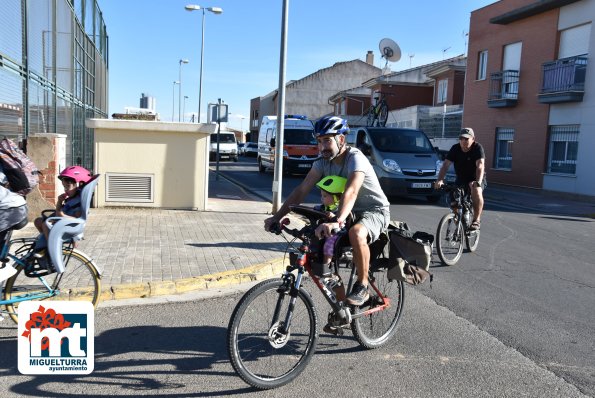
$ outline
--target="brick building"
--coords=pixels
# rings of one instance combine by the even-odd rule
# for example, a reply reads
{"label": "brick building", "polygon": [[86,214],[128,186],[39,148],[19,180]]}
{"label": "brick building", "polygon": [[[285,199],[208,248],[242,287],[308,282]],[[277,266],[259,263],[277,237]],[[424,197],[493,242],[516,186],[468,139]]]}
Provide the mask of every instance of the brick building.
{"label": "brick building", "polygon": [[587,56],[595,50],[595,32],[591,27],[595,11],[595,0],[502,0],[471,13],[468,57],[465,90],[463,124],[474,128],[478,141],[485,147],[488,181],[510,185],[538,188],[575,194],[595,196],[595,159],[590,152],[595,148],[595,86],[593,65],[587,63]]}

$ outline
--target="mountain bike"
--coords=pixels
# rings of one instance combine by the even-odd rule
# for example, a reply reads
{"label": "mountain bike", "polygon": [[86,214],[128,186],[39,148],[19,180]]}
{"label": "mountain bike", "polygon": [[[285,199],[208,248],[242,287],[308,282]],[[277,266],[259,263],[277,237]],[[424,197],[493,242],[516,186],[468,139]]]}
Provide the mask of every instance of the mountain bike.
{"label": "mountain bike", "polygon": [[375,105],[371,105],[367,112],[367,127],[375,127],[373,126],[381,127],[385,127],[388,117],[388,106],[383,93],[380,98],[381,99],[377,99]]}
{"label": "mountain bike", "polygon": [[[229,323],[227,340],[229,356],[234,370],[247,384],[260,389],[269,389],[279,387],[292,381],[305,369],[314,354],[318,338],[316,309],[312,298],[303,285],[306,272],[331,307],[325,332],[330,325],[333,334],[342,334],[344,328],[350,327],[358,343],[368,349],[378,348],[386,344],[394,334],[403,309],[404,297],[404,283],[393,278],[386,261],[371,261],[369,272],[369,299],[360,307],[350,306],[342,301],[345,291],[349,292],[357,278],[356,271],[352,259],[352,248],[344,245],[349,242],[344,230],[335,247],[335,257],[330,272],[316,272],[316,253],[311,248],[315,241],[314,231],[319,223],[327,219],[326,214],[305,206],[289,206],[292,212],[303,217],[306,225],[300,229],[288,229],[288,218],[280,222],[277,233],[283,232],[293,237],[288,245],[289,265],[280,279],[266,280],[252,287],[240,300],[234,310]],[[349,275],[346,291],[341,274]],[[297,248],[292,245],[297,239],[302,242]]]}
{"label": "mountain bike", "polygon": [[478,247],[480,235],[480,230],[471,230],[470,228],[474,213],[472,199],[468,186],[452,184],[446,184],[440,188],[450,194],[445,196],[451,211],[443,216],[438,225],[436,235],[436,246],[439,257],[444,264],[451,266],[456,264],[462,255],[463,249],[463,240],[469,252],[474,252]]}
{"label": "mountain bike", "polygon": [[[100,291],[100,273],[91,259],[82,252],[74,248],[74,241],[64,242],[62,249],[62,261],[65,271],[61,273],[57,272],[48,255],[38,258],[33,255],[34,251],[36,238],[19,238],[11,241],[12,231],[18,227],[7,231],[2,243],[2,248],[0,252],[0,262],[4,262],[6,267],[16,267],[16,273],[5,282],[0,300],[0,306],[4,306],[4,309],[0,309],[0,318],[4,315],[9,315],[14,322],[18,324],[18,306],[23,301],[55,300],[90,301],[95,307],[99,301]],[[15,246],[14,253],[9,252]]]}

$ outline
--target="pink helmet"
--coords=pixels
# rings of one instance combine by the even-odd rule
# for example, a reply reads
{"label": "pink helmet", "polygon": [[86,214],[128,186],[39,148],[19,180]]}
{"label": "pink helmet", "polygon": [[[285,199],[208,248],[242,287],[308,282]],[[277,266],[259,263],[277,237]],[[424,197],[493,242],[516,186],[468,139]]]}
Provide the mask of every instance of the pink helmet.
{"label": "pink helmet", "polygon": [[77,184],[81,182],[86,183],[92,178],[91,173],[86,169],[80,166],[70,166],[63,170],[58,177],[60,179],[67,177],[75,180]]}

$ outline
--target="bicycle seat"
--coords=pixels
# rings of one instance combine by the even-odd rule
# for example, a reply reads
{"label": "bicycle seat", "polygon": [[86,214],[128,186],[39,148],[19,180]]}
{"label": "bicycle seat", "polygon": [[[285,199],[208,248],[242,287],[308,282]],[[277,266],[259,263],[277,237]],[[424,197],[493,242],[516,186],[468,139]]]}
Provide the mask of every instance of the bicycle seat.
{"label": "bicycle seat", "polygon": [[7,229],[6,230],[0,231],[0,243],[5,244],[10,240],[12,233],[12,231],[17,230],[19,230],[25,227],[28,223],[28,218],[25,216],[21,221]]}
{"label": "bicycle seat", "polygon": [[25,227],[28,223],[28,218],[26,217],[21,220],[21,221],[10,228],[10,230],[19,230]]}
{"label": "bicycle seat", "polygon": [[47,218],[45,222],[49,229],[48,246],[49,254],[58,273],[64,272],[64,266],[62,260],[62,248],[63,242],[74,241],[82,239],[90,207],[92,195],[98,182],[99,174],[93,176],[85,186],[81,189],[81,217],[77,218],[51,217]]}

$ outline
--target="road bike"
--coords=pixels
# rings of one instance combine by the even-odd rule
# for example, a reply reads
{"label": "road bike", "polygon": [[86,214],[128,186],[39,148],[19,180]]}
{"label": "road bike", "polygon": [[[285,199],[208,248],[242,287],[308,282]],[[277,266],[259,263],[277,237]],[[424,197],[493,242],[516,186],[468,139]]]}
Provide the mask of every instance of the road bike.
{"label": "road bike", "polygon": [[[318,317],[312,297],[304,287],[306,272],[331,307],[325,331],[340,335],[344,328],[350,327],[356,340],[365,348],[372,349],[385,345],[395,333],[403,309],[404,299],[404,283],[392,277],[390,264],[382,259],[370,262],[369,277],[369,299],[360,307],[348,305],[342,299],[351,289],[357,277],[346,232],[342,231],[335,247],[335,256],[330,270],[317,270],[317,253],[311,248],[316,247],[315,228],[327,218],[326,214],[305,206],[290,206],[290,210],[304,219],[306,225],[301,229],[287,227],[288,219],[282,220],[276,233],[283,232],[293,237],[288,246],[289,265],[280,279],[266,280],[252,287],[240,300],[234,310],[229,323],[227,341],[229,356],[234,370],[248,384],[259,389],[271,389],[287,384],[296,378],[306,367],[314,354],[318,340],[317,323]],[[341,274],[348,280],[346,291]],[[297,247],[293,246],[297,239],[302,243]]]}
{"label": "road bike", "polygon": [[383,93],[380,98],[376,100],[376,105],[371,105],[367,112],[367,124],[365,124],[369,127],[385,127],[388,117],[388,106]]}
{"label": "road bike", "polygon": [[[16,273],[5,282],[0,301],[0,306],[4,306],[0,311],[0,317],[7,314],[14,322],[18,324],[18,307],[21,302],[27,301],[50,300],[64,300],[89,301],[96,307],[100,296],[100,273],[91,259],[82,252],[74,248],[74,241],[64,242],[62,250],[62,262],[64,266],[64,272],[58,273],[47,254],[41,258],[33,256],[36,238],[19,238],[11,241],[12,230],[8,230],[2,244],[2,249],[0,253],[0,260],[7,266],[16,267]],[[10,251],[13,247],[17,247],[12,254]]]}
{"label": "road bike", "polygon": [[438,225],[436,235],[436,246],[439,257],[444,264],[451,266],[456,264],[459,260],[463,251],[463,240],[469,252],[474,252],[477,248],[479,243],[480,233],[479,229],[474,230],[470,229],[471,223],[474,215],[472,199],[468,186],[453,184],[447,184],[442,186],[443,190],[450,194],[445,196],[451,211],[443,216]]}

